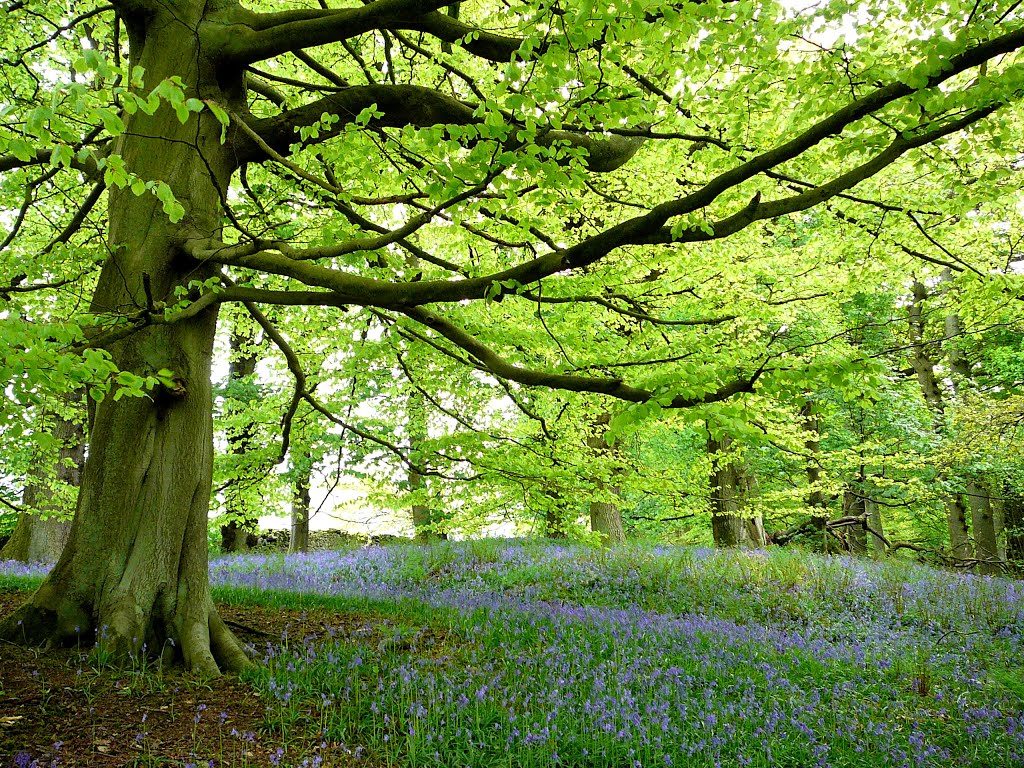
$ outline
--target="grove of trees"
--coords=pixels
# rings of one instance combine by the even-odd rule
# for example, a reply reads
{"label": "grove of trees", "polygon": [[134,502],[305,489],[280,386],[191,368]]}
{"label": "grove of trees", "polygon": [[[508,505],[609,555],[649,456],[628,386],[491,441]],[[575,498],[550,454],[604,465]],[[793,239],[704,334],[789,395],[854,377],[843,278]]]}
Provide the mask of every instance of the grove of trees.
{"label": "grove of trees", "polygon": [[1016,2],[691,2],[540,0],[315,2],[211,0],[11,1],[0,18],[3,64],[0,80],[0,361],[7,399],[0,420],[4,502],[11,512],[69,513],[66,470],[85,454],[70,530],[55,567],[29,601],[0,624],[0,636],[23,642],[74,642],[101,627],[114,656],[171,647],[189,669],[214,674],[250,663],[211,601],[207,578],[210,505],[223,514],[215,538],[236,549],[264,507],[291,501],[300,533],[316,472],[359,475],[389,504],[407,505],[424,540],[500,517],[552,536],[577,535],[582,518],[606,541],[634,533],[725,545],[793,542],[878,556],[905,551],[993,574],[1024,554],[1024,465],[1017,450],[1024,365],[1020,255],[1024,19]]}

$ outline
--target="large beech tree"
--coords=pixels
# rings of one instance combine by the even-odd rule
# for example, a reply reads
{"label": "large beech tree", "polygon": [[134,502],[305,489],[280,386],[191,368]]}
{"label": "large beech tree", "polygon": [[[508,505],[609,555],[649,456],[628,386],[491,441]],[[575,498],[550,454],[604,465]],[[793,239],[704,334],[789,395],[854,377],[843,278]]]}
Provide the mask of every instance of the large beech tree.
{"label": "large beech tree", "polygon": [[[700,292],[686,278],[727,237],[756,246],[756,224],[826,206],[854,228],[853,208],[893,230],[889,240],[928,255],[928,243],[908,218],[955,228],[978,203],[956,185],[982,150],[1013,161],[1024,27],[1012,3],[860,3],[829,3],[807,12],[768,2],[625,2],[376,0],[333,8],[330,3],[122,0],[104,4],[14,0],[0,23],[6,59],[0,90],[5,239],[0,294],[6,301],[75,283],[92,291],[88,309],[54,324],[50,315],[4,315],[17,328],[3,335],[7,371],[46,370],[47,385],[90,383],[96,401],[76,517],[62,557],[36,593],[0,629],[17,640],[72,642],[94,628],[118,655],[172,647],[188,667],[206,673],[239,669],[249,662],[216,612],[207,583],[207,519],[212,470],[211,365],[219,305],[242,303],[285,357],[297,383],[285,422],[301,402],[335,420],[305,376],[312,362],[295,353],[274,318],[275,304],[366,315],[379,327],[510,384],[604,395],[651,409],[692,407],[734,399],[761,387],[806,389],[769,326],[731,330],[730,356],[715,356],[726,336],[694,356],[678,348],[680,335],[730,319],[694,316],[689,300]],[[629,335],[590,330],[595,352],[585,361],[561,354],[551,324],[570,311],[604,314],[655,328],[659,341],[631,347]],[[543,351],[503,329],[501,303],[533,305],[537,328],[553,340]],[[936,210],[922,212],[908,179],[911,171],[945,176],[929,188]],[[997,186],[986,176],[970,192]]]}

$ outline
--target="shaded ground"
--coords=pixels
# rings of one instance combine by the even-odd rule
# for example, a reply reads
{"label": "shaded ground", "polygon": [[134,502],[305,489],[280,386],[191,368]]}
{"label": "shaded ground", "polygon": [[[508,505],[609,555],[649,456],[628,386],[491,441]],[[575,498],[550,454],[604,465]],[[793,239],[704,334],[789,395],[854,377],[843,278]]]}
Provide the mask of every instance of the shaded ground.
{"label": "shaded ground", "polygon": [[[253,766],[346,766],[358,763],[345,745],[322,742],[314,732],[284,745],[266,721],[264,706],[250,686],[232,677],[204,682],[175,670],[160,674],[155,668],[100,672],[85,650],[25,648],[0,641],[0,768],[151,766]],[[329,628],[335,636],[362,637],[375,632],[374,622],[366,617],[343,616],[327,611],[221,606],[221,613],[243,641],[260,648],[281,638],[285,630],[291,638],[322,637]],[[30,593],[0,591],[0,617],[10,612]],[[363,757],[358,765],[373,764]]]}

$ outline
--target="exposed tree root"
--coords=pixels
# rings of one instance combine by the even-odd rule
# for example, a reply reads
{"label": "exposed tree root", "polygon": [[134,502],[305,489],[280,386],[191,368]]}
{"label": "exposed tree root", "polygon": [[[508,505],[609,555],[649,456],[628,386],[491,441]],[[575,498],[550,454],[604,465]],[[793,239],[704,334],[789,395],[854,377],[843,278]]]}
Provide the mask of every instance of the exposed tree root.
{"label": "exposed tree root", "polygon": [[105,658],[118,665],[128,665],[142,658],[162,658],[165,662],[179,661],[189,670],[199,675],[211,677],[226,673],[238,673],[252,665],[240,642],[220,617],[212,601],[208,599],[194,611],[188,607],[169,617],[160,617],[157,604],[148,617],[139,609],[115,610],[94,622],[82,608],[67,600],[56,606],[49,600],[54,591],[45,582],[38,592],[11,615],[0,622],[0,639],[23,645],[96,645]]}

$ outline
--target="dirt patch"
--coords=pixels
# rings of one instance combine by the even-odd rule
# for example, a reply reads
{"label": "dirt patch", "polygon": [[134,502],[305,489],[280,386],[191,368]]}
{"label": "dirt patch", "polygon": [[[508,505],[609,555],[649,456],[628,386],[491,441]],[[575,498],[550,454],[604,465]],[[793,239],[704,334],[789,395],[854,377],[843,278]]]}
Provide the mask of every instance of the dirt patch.
{"label": "dirt patch", "polygon": [[[266,721],[266,709],[250,686],[227,676],[206,682],[176,670],[160,671],[151,666],[125,671],[98,670],[84,648],[37,649],[0,642],[0,768],[160,766],[235,767],[373,765],[366,758],[356,761],[349,746],[324,742],[313,732],[284,745]],[[259,650],[287,636],[296,640],[318,642],[330,637],[357,642],[374,641],[388,633],[382,623],[371,617],[341,615],[325,610],[301,610],[221,605],[221,614],[241,639]],[[30,593],[0,590],[0,616],[11,613]]]}

